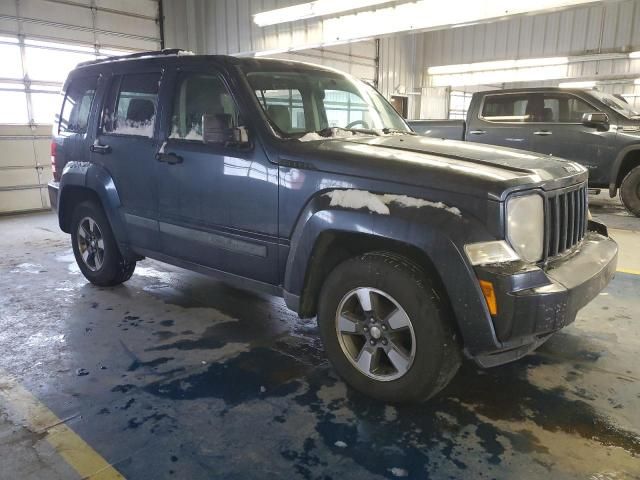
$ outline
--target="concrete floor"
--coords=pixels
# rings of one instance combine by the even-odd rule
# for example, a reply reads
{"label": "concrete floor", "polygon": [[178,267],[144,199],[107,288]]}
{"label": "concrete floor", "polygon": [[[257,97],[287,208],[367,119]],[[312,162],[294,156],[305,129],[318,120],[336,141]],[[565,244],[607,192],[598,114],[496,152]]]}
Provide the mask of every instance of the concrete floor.
{"label": "concrete floor", "polygon": [[449,387],[425,406],[397,407],[376,403],[348,389],[331,370],[324,357],[314,321],[300,320],[278,299],[251,294],[225,286],[209,278],[148,260],[140,263],[132,279],[126,285],[109,289],[90,286],[76,268],[67,236],[59,231],[53,213],[0,218],[0,443],[0,479],[110,477],[91,461],[81,475],[72,467],[80,457],[59,438],[78,435],[93,452],[128,478],[275,478],[413,478],[640,479],[640,318],[639,277],[640,220],[626,215],[617,202],[601,197],[591,199],[593,214],[615,227],[611,234],[621,242],[621,270],[606,291],[579,313],[578,320],[525,359],[510,365],[482,371],[467,362]]}

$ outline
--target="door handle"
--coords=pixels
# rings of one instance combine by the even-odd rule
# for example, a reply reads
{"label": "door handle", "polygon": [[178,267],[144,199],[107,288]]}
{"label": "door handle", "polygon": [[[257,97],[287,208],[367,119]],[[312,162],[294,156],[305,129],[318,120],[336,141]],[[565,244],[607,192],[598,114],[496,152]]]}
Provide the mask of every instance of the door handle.
{"label": "door handle", "polygon": [[486,131],[484,130],[472,130],[467,133],[471,134],[476,135],[481,135],[486,134]]}
{"label": "door handle", "polygon": [[183,162],[183,158],[180,156],[172,152],[167,153],[161,152],[156,153],[156,160],[160,162],[164,162],[173,165],[178,164]]}
{"label": "door handle", "polygon": [[101,154],[109,154],[111,151],[111,147],[108,145],[103,145],[99,144],[96,140],[96,142],[90,146],[90,151],[94,153]]}
{"label": "door handle", "polygon": [[548,130],[538,130],[540,131],[535,131],[533,135],[544,136],[552,135],[552,132]]}

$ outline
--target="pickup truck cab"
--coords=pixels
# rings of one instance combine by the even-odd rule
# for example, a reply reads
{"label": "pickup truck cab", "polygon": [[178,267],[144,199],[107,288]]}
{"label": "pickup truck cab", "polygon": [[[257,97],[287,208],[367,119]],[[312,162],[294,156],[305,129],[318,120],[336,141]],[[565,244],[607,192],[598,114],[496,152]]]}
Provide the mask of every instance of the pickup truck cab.
{"label": "pickup truck cab", "polygon": [[423,135],[510,147],[568,159],[584,165],[589,171],[589,186],[593,188],[607,188],[612,198],[619,191],[621,199],[627,210],[640,217],[640,114],[627,103],[616,96],[595,90],[550,88],[529,88],[490,91],[473,93],[466,120],[416,120],[408,122],[415,131]]}
{"label": "pickup truck cab", "polygon": [[80,64],[64,85],[65,100],[53,133],[52,155],[55,177],[49,185],[50,201],[58,213],[60,228],[70,234],[76,260],[84,276],[95,285],[110,286],[129,280],[138,261],[147,257],[217,277],[238,286],[284,297],[287,306],[303,317],[317,317],[326,354],[340,375],[352,386],[383,401],[423,400],[441,390],[457,371],[463,354],[486,367],[518,359],[575,319],[577,312],[606,286],[616,270],[617,248],[604,226],[588,220],[586,169],[577,164],[526,152],[418,137],[380,94],[365,83],[336,71],[307,64],[264,59],[185,55],[179,51],[163,51]]}

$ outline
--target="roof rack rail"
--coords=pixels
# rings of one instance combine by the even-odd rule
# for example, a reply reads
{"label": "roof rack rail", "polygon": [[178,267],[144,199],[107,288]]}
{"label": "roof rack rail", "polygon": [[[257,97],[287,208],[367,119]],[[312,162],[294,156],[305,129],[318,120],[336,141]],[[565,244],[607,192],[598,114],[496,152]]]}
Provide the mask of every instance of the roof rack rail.
{"label": "roof rack rail", "polygon": [[170,55],[177,55],[181,52],[187,52],[183,49],[174,48],[176,49],[166,49],[154,51],[148,51],[138,52],[126,55],[117,56],[110,56],[105,58],[87,61],[78,63],[78,67],[79,66],[91,65],[109,61],[116,60],[132,59],[144,57],[156,57]]}

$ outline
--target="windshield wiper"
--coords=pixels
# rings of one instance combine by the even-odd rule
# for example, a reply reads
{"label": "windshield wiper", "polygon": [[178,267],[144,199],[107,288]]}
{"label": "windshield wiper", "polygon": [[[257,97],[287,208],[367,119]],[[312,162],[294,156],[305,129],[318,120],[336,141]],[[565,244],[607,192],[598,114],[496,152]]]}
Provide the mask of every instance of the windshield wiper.
{"label": "windshield wiper", "polygon": [[337,132],[350,132],[353,134],[364,134],[380,136],[381,132],[380,130],[370,129],[346,128],[342,127],[327,127],[322,129],[314,132],[322,136],[329,138],[339,136],[334,134]]}

